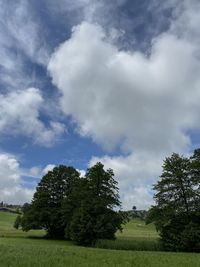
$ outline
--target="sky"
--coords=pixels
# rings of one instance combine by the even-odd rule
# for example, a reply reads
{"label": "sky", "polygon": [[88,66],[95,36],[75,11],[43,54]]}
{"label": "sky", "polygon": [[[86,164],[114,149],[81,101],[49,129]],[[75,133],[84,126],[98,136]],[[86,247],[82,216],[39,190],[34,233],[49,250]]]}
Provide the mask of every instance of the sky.
{"label": "sky", "polygon": [[200,2],[196,0],[108,0],[0,0],[0,200],[8,203],[22,204],[31,200],[36,187],[42,176],[59,164],[76,167],[83,175],[87,168],[100,161],[108,168],[113,168],[117,180],[123,209],[131,209],[134,205],[139,209],[148,209],[153,203],[152,185],[160,178],[163,160],[174,152],[187,155],[200,146],[200,18]]}

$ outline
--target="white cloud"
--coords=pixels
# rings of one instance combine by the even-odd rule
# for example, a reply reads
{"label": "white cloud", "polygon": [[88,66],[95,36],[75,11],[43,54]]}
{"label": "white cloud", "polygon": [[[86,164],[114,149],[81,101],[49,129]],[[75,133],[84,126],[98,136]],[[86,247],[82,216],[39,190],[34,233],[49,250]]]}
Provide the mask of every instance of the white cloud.
{"label": "white cloud", "polygon": [[[123,150],[129,153],[128,157],[101,158],[110,167],[114,166],[119,180],[122,186],[125,202],[128,203],[128,198],[132,202],[135,194],[139,196],[143,192],[149,202],[149,185],[158,177],[162,159],[174,151],[183,153],[189,150],[191,141],[188,132],[192,130],[200,130],[200,108],[199,104],[200,92],[200,79],[199,72],[200,66],[199,31],[200,23],[199,16],[200,4],[195,1],[184,1],[176,10],[176,19],[172,21],[170,29],[166,32],[159,35],[153,40],[149,56],[137,51],[121,51],[112,43],[100,25],[84,22],[73,29],[71,38],[59,46],[51,58],[48,68],[54,83],[58,88],[62,95],[60,102],[63,112],[67,115],[71,115],[78,125],[80,134],[84,136],[91,136],[95,142],[99,143],[108,149],[118,146]],[[132,186],[132,193],[127,189]]]}
{"label": "white cloud", "polygon": [[49,54],[49,50],[47,45],[45,45],[43,38],[40,31],[40,25],[34,21],[33,15],[27,2],[19,1],[19,3],[9,7],[9,12],[12,14],[6,22],[7,29],[16,46],[23,50],[24,53],[34,62],[44,65],[48,64]]}
{"label": "white cloud", "polygon": [[48,164],[42,171],[43,175],[47,174],[48,172],[53,170],[55,166],[56,168],[56,165],[52,164]]}
{"label": "white cloud", "polygon": [[[132,53],[118,51],[116,47],[106,42],[104,32],[100,26],[84,23],[75,28],[71,39],[60,46],[51,59],[49,69],[53,77],[53,81],[62,93],[61,104],[63,111],[68,115],[72,115],[79,125],[81,134],[92,136],[95,141],[104,145],[109,148],[121,142],[123,148],[130,152],[134,149],[157,150],[165,150],[169,151],[185,149],[189,143],[189,139],[183,130],[198,127],[199,115],[198,97],[200,93],[198,88],[199,82],[198,70],[200,63],[194,52],[199,48],[185,40],[179,39],[170,33],[163,34],[154,41],[150,58],[138,52]],[[89,37],[93,36],[92,40],[88,43]]]}
{"label": "white cloud", "polygon": [[21,184],[21,179],[20,168],[19,163],[15,156],[4,153],[0,153],[0,191],[1,201],[3,201],[9,203],[18,204],[22,204],[25,202],[29,202],[31,199],[33,194],[33,190],[31,189],[24,188]]}
{"label": "white cloud", "polygon": [[47,64],[49,56],[49,49],[40,33],[41,30],[38,22],[36,22],[33,14],[30,9],[29,3],[21,0],[14,3],[1,2],[0,5],[1,8],[0,13],[1,16],[0,21],[2,22],[0,28],[0,33],[1,39],[0,43],[3,47],[6,52],[6,48],[10,48],[14,47],[22,50],[32,61],[43,65]]}
{"label": "white cloud", "polygon": [[85,177],[86,171],[85,170],[81,170],[77,169],[77,170],[80,174],[80,177]]}
{"label": "white cloud", "polygon": [[1,70],[0,75],[0,79],[5,88],[9,89],[24,88],[30,85],[31,82],[35,82],[34,77],[29,73],[27,73],[25,62],[28,60],[41,65],[46,66],[50,54],[50,50],[41,33],[41,28],[39,24],[35,19],[33,13],[30,9],[29,3],[22,0],[17,1],[0,1],[0,55],[1,59],[0,66]]}
{"label": "white cloud", "polygon": [[132,153],[131,155],[124,157],[126,156],[111,157],[107,156],[100,158],[93,157],[90,162],[90,166],[94,165],[95,163],[99,161],[103,163],[106,169],[110,168],[114,170],[115,178],[118,182],[118,186],[120,190],[120,196],[122,203],[122,207],[125,209],[131,209],[134,204],[139,209],[148,208],[153,202],[153,194],[151,189],[151,185],[155,182],[156,178],[161,171],[161,163],[162,165],[161,157],[157,157],[155,154],[143,153]]}
{"label": "white cloud", "polygon": [[13,92],[8,93],[4,95],[0,93],[0,111],[1,109],[0,118],[0,135],[13,135],[20,134],[32,138],[35,143],[46,146],[50,146],[56,142],[65,131],[65,126],[58,122],[50,121],[48,126],[43,123],[40,119],[40,113],[42,108],[44,104],[44,100],[39,90],[35,88],[29,88],[26,90],[21,90]]}
{"label": "white cloud", "polygon": [[40,171],[40,168],[36,166],[35,166],[31,168],[30,171],[30,175],[34,177],[36,177]]}

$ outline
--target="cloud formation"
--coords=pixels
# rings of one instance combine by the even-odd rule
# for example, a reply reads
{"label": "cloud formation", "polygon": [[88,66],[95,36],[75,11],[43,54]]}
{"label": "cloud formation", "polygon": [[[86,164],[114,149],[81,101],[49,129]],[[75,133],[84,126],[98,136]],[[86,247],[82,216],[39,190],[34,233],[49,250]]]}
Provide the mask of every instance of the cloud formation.
{"label": "cloud formation", "polygon": [[22,204],[26,202],[30,202],[31,199],[33,194],[33,189],[29,189],[25,188],[21,185],[21,179],[20,168],[19,163],[15,156],[4,153],[0,153],[0,191],[1,201],[3,201],[7,203],[18,204]]}
{"label": "cloud formation", "polygon": [[[118,147],[124,153],[120,156],[92,158],[90,164],[101,160],[107,168],[113,168],[119,182],[124,207],[129,208],[134,205],[141,208],[149,206],[152,202],[151,184],[155,181],[161,171],[162,159],[174,151],[182,153],[188,152],[191,148],[190,131],[199,131],[200,111],[199,101],[200,95],[200,81],[199,74],[200,64],[199,33],[200,21],[199,16],[200,4],[198,0],[168,0],[163,3],[158,0],[144,1],[132,6],[125,0],[102,1],[92,0],[62,0],[58,1],[50,0],[40,0],[46,7],[45,12],[53,17],[40,22],[37,12],[37,3],[20,0],[14,2],[6,1],[0,1],[0,91],[0,136],[27,136],[36,144],[50,146],[64,134],[66,127],[58,121],[58,112],[59,106],[64,114],[71,117],[76,123],[80,135],[90,137],[108,151]],[[21,194],[23,199],[28,199],[29,192],[20,185],[19,163],[14,156],[0,153],[0,168],[5,175],[1,177],[5,199],[12,199],[12,195],[18,200]],[[72,23],[84,20],[80,25],[73,27],[71,37],[59,46],[49,60],[52,43],[45,40],[45,33],[41,23],[49,27],[48,23],[52,18],[53,25],[55,21],[69,28]],[[59,105],[48,88],[43,94],[39,89],[31,87],[45,69],[47,65],[54,84],[59,89],[60,99]],[[27,171],[28,176],[38,177],[45,173],[43,168],[36,166]],[[146,13],[155,18],[154,24],[148,22],[148,18],[140,9],[144,3]],[[51,33],[51,39],[63,40],[62,36],[56,36],[57,27]],[[28,66],[36,68],[38,72],[36,77]],[[10,192],[4,181],[12,181]],[[134,15],[127,16],[124,6]],[[45,166],[46,171],[54,165]],[[10,172],[5,173],[6,167]],[[171,14],[164,17],[164,13]],[[138,9],[140,14],[136,16]],[[30,7],[34,9],[33,13]]]}
{"label": "cloud formation", "polygon": [[46,146],[50,146],[56,142],[61,136],[65,131],[65,126],[61,123],[54,121],[50,121],[48,125],[41,121],[40,118],[41,111],[44,104],[44,100],[41,93],[39,89],[33,88],[29,88],[26,90],[13,91],[6,94],[0,94],[0,111],[1,109],[0,118],[0,135],[7,135],[12,136],[16,135],[27,136],[31,138],[35,143]]}
{"label": "cloud formation", "polygon": [[55,166],[56,168],[56,165],[52,164],[48,164],[42,171],[43,175],[47,174],[48,172],[53,170]]}
{"label": "cloud formation", "polygon": [[26,66],[28,61],[44,66],[47,64],[50,52],[47,44],[41,34],[41,27],[35,20],[33,13],[30,12],[30,8],[29,3],[21,0],[12,2],[8,1],[0,1],[0,53],[1,59],[0,66],[1,70],[0,75],[0,81],[3,87],[7,89],[25,88],[30,85],[31,82],[33,82],[31,75],[27,71]]}
{"label": "cloud formation", "polygon": [[[101,27],[86,22],[75,28],[71,39],[60,46],[51,59],[49,67],[53,80],[63,95],[61,99],[62,110],[68,115],[72,115],[80,127],[81,134],[91,136],[95,141],[108,147],[120,144],[126,151],[139,150],[169,151],[185,149],[189,143],[189,139],[184,130],[198,127],[199,115],[198,99],[199,95],[199,78],[198,71],[200,63],[196,55],[198,47],[184,39],[179,39],[170,33],[163,34],[156,39],[152,47],[152,52],[149,58],[138,52],[130,53],[118,51],[116,47],[106,41],[106,37]],[[93,36],[92,40],[88,43],[89,37]]]}
{"label": "cloud formation", "polygon": [[[200,80],[199,75],[200,63],[199,36],[198,31],[200,24],[198,13],[200,6],[197,1],[185,1],[176,8],[175,18],[171,23],[170,29],[154,38],[150,50],[147,54],[136,51],[120,51],[117,46],[112,43],[111,39],[100,25],[92,23],[84,22],[73,28],[71,38],[59,46],[51,58],[48,68],[54,82],[62,95],[60,102],[61,108],[66,115],[70,115],[77,123],[81,136],[89,136],[97,143],[102,144],[107,150],[118,146],[130,156],[99,159],[115,167],[120,183],[126,182],[126,189],[131,186],[133,194],[122,189],[122,195],[127,192],[126,202],[132,201],[134,192],[146,192],[146,199],[149,199],[149,185],[159,174],[160,168],[153,168],[157,164],[161,165],[161,159],[174,151],[183,153],[189,151],[191,143],[188,131],[193,130],[199,130],[200,112],[199,100],[200,96]],[[121,165],[125,166],[121,172]],[[140,169],[135,172],[134,167]],[[145,175],[146,182],[142,182]],[[148,168],[144,170],[146,164]]]}

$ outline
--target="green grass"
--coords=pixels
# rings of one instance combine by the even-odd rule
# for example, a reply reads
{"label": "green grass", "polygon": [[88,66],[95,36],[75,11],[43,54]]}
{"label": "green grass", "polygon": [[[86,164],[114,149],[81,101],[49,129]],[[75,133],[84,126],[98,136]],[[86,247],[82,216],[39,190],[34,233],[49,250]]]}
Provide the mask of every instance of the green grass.
{"label": "green grass", "polygon": [[138,219],[135,219],[126,224],[123,228],[123,232],[118,232],[117,235],[117,239],[115,240],[99,240],[96,245],[96,247],[101,248],[120,250],[127,250],[148,251],[157,251],[161,250],[160,246],[158,233],[156,232],[155,227],[153,224],[145,225],[145,222]]}
{"label": "green grass", "polygon": [[136,238],[132,239],[125,239],[107,240],[98,240],[95,246],[97,248],[109,249],[120,250],[140,251],[161,251],[161,247],[159,242],[158,241],[158,240],[145,239],[141,238]]}
{"label": "green grass", "polygon": [[17,214],[6,212],[0,212],[0,237],[27,237],[31,236],[32,237],[39,237],[44,236],[45,232],[42,230],[32,230],[28,232],[24,232],[21,230],[16,230],[13,226],[15,220],[17,216]]}
{"label": "green grass", "polygon": [[132,238],[137,238],[152,239],[156,239],[158,238],[158,234],[155,229],[155,226],[152,224],[146,225],[144,221],[142,221],[139,219],[134,219],[136,220],[132,220],[126,224],[123,228],[123,232],[122,233],[118,232],[117,235],[118,238]]}
{"label": "green grass", "polygon": [[[79,247],[74,245],[71,242],[28,238],[29,235],[36,236],[41,236],[45,233],[41,231],[33,231],[25,233],[20,230],[16,230],[12,227],[16,214],[4,213],[0,212],[0,267],[59,267],[63,266],[76,267],[107,267],[105,266],[114,267],[167,267],[200,267],[200,254],[184,253],[174,253],[142,251],[128,251],[104,249]],[[145,241],[152,240],[156,241],[158,237],[156,233],[153,225],[145,226],[141,221],[133,221],[125,226],[124,233],[117,233],[119,243],[120,242],[136,242],[136,240]]]}
{"label": "green grass", "polygon": [[143,267],[200,267],[200,256],[197,254],[171,253],[153,252],[123,251],[96,249],[73,246],[69,242],[63,241],[53,241],[22,238],[0,238],[0,267],[30,267],[34,266],[41,267],[59,267],[63,266],[78,267],[99,267],[97,266],[106,267],[106,266],[113,267],[132,267],[130,266]]}

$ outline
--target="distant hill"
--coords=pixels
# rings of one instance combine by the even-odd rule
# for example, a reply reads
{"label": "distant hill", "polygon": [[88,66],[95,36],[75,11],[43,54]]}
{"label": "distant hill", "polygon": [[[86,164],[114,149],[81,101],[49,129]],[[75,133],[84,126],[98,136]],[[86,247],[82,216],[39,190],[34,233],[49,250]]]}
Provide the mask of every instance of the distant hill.
{"label": "distant hill", "polygon": [[0,211],[4,212],[8,212],[18,214],[20,214],[20,211],[18,210],[16,210],[4,207],[0,207]]}

